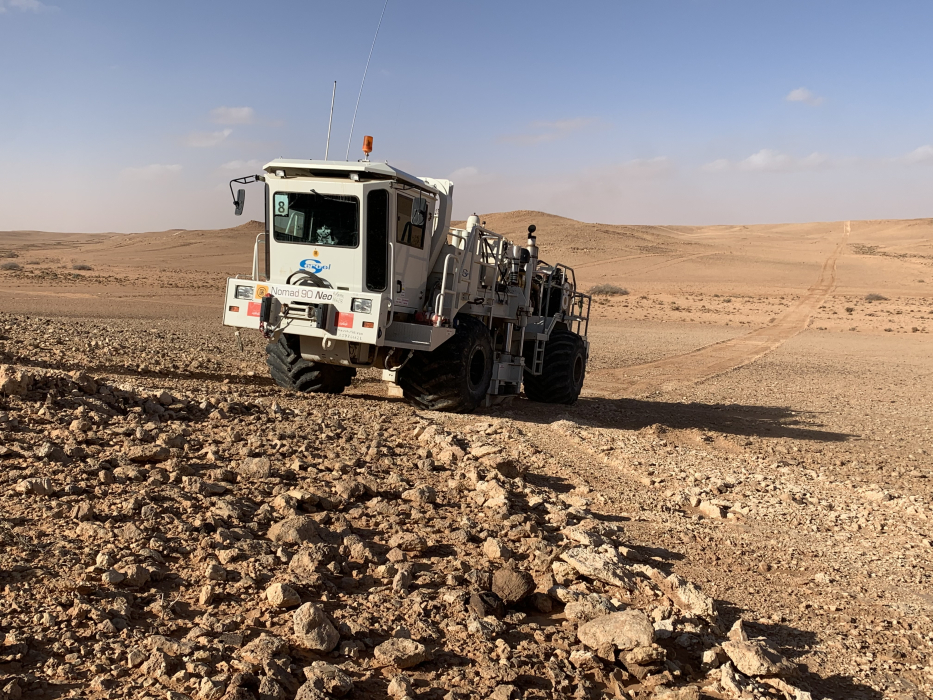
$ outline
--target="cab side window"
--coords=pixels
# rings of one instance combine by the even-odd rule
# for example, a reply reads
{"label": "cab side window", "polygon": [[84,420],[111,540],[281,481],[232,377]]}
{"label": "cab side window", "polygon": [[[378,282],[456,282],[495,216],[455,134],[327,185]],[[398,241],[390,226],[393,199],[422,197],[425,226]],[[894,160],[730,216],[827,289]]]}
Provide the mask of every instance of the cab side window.
{"label": "cab side window", "polygon": [[398,193],[397,198],[397,228],[396,241],[401,244],[421,249],[423,247],[426,222],[426,200],[422,199],[416,200]]}

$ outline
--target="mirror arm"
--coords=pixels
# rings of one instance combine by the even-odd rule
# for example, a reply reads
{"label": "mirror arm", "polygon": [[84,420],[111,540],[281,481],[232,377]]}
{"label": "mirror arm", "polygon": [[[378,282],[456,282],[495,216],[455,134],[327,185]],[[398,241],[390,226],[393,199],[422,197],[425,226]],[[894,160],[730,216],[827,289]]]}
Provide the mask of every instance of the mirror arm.
{"label": "mirror arm", "polygon": [[244,184],[249,184],[261,180],[263,176],[257,175],[252,175],[231,180],[229,184],[232,199],[235,207],[238,205],[238,201],[233,189],[233,183]]}

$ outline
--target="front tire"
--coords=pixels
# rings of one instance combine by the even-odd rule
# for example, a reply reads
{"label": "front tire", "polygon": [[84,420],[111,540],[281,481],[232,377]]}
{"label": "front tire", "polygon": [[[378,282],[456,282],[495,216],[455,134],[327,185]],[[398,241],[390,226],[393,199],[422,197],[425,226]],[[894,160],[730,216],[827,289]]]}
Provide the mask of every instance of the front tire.
{"label": "front tire", "polygon": [[493,354],[490,336],[486,325],[470,316],[456,318],[456,334],[432,352],[415,352],[411,358],[398,372],[397,383],[402,387],[404,398],[421,409],[460,413],[472,412],[486,397],[492,376]]}
{"label": "front tire", "polygon": [[[524,374],[524,389],[526,397],[533,401],[557,404],[574,404],[578,398],[584,384],[587,358],[586,345],[582,337],[575,333],[564,330],[554,330],[545,346],[543,368],[541,375],[535,376],[526,370]],[[531,359],[526,357],[526,364]]]}
{"label": "front tire", "polygon": [[300,337],[293,335],[282,334],[278,341],[271,342],[266,346],[267,362],[272,378],[280,387],[303,393],[316,393],[341,394],[356,375],[356,369],[337,365],[331,365],[303,359],[300,353]]}

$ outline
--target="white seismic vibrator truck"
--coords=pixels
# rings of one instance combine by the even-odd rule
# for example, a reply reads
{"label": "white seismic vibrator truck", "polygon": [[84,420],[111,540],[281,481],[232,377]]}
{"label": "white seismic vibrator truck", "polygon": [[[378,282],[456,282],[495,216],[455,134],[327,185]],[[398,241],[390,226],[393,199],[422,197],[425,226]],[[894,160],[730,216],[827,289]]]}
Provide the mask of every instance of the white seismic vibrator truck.
{"label": "white seismic vibrator truck", "polygon": [[[450,228],[454,184],[447,180],[415,177],[383,163],[279,159],[266,164],[262,174],[236,179],[232,183],[265,182],[265,232],[257,235],[251,276],[227,279],[224,325],[260,330],[269,340],[266,359],[275,383],[298,392],[341,393],[361,368],[381,369],[384,380],[396,383],[409,403],[428,410],[467,412],[523,393],[532,401],[574,404],[583,386],[588,355],[587,332],[591,298],[577,290],[573,269],[561,264],[551,265],[539,260],[533,224],[525,246],[514,244],[470,216],[464,229]],[[246,191],[240,189],[233,199],[237,215],[242,213]]]}

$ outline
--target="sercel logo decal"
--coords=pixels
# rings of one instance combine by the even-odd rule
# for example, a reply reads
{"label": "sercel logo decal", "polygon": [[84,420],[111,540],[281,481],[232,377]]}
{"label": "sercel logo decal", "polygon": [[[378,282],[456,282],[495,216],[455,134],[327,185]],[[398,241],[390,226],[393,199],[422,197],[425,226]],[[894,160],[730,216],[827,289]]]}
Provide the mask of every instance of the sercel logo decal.
{"label": "sercel logo decal", "polygon": [[268,286],[262,285],[257,285],[255,292],[255,298],[262,298],[266,296],[269,292]]}
{"label": "sercel logo decal", "polygon": [[322,271],[331,269],[331,264],[324,264],[318,259],[313,258],[311,259],[306,259],[301,261],[299,265],[301,269],[310,271],[316,274],[320,274]]}

